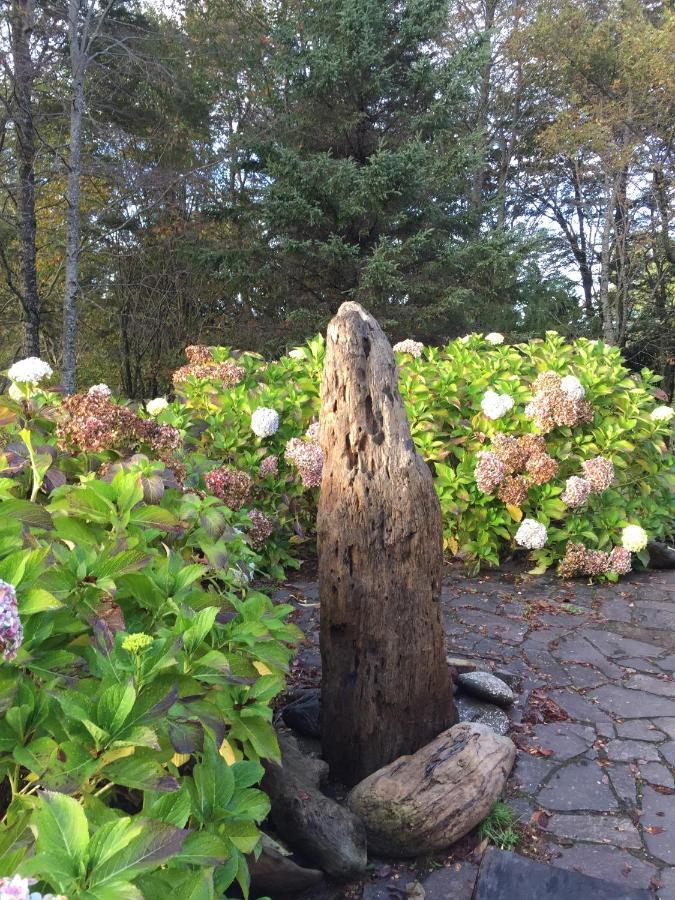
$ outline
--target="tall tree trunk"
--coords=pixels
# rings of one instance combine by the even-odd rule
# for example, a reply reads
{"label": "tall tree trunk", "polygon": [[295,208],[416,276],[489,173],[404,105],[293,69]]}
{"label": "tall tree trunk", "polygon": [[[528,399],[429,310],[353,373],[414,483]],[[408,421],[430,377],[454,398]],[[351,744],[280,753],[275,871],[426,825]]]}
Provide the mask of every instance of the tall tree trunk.
{"label": "tall tree trunk", "polygon": [[616,192],[616,182],[608,176],[605,181],[606,195],[606,201],[601,242],[599,301],[602,319],[602,334],[604,342],[614,345],[617,340],[617,335],[614,306],[609,292],[611,255],[611,243],[614,220],[614,211]]}
{"label": "tall tree trunk", "polygon": [[588,251],[586,235],[586,219],[579,166],[576,161],[571,161],[571,168],[575,207],[576,211],[579,231],[578,246],[578,254],[575,254],[579,268],[584,298],[584,311],[589,322],[595,320],[595,311],[593,301],[593,278],[591,264]]}
{"label": "tall tree trunk", "polygon": [[40,356],[40,301],[38,291],[36,238],[35,185],[35,132],[33,116],[33,100],[34,70],[30,46],[30,40],[34,24],[34,0],[13,0],[10,16],[12,50],[14,73],[13,117],[17,139],[18,174],[17,213],[19,240],[19,289],[24,321],[24,352],[30,356]]}
{"label": "tall tree trunk", "polygon": [[488,140],[487,133],[489,118],[489,106],[493,63],[492,36],[491,32],[494,26],[498,0],[485,0],[484,36],[486,55],[485,61],[481,69],[480,80],[479,100],[476,121],[476,126],[481,132],[481,136],[478,150],[479,154],[479,162],[473,176],[471,192],[471,207],[473,211],[476,228],[480,229],[484,185],[487,173],[487,156]]}
{"label": "tall tree trunk", "polygon": [[63,340],[62,377],[64,390],[72,394],[76,388],[76,360],[78,320],[77,299],[79,288],[80,197],[81,185],[81,154],[84,101],[85,57],[81,43],[79,31],[79,0],[69,0],[69,36],[72,82],[70,117],[70,136],[67,190],[65,282],[63,309]]}
{"label": "tall tree trunk", "polygon": [[445,653],[440,604],[442,559],[441,511],[429,468],[415,452],[398,384],[398,372],[391,347],[375,319],[356,303],[344,303],[328,328],[325,365],[321,393],[321,443],[326,453],[317,520],[321,622],[323,752],[334,777],[350,786],[401,755],[413,753],[456,720]]}

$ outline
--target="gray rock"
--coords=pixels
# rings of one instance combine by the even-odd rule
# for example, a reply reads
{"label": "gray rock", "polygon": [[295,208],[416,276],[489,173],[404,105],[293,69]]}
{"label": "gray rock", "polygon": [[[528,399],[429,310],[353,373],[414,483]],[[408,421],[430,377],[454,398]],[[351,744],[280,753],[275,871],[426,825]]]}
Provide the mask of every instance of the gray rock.
{"label": "gray rock", "polygon": [[285,724],[304,737],[321,739],[321,703],[319,690],[312,690],[282,708],[281,716]]}
{"label": "gray rock", "polygon": [[301,867],[289,858],[289,853],[281,846],[266,835],[262,833],[262,852],[256,860],[252,854],[246,858],[251,879],[251,885],[256,895],[261,894],[297,894],[320,882],[324,874],[318,870]]}
{"label": "gray rock", "polygon": [[478,867],[470,861],[465,860],[434,871],[422,882],[425,893],[425,900],[464,900],[471,900],[473,893]]}
{"label": "gray rock", "polygon": [[660,762],[650,762],[639,765],[639,773],[641,778],[649,783],[665,787],[671,789],[674,787],[674,782],[673,777],[668,768]]}
{"label": "gray rock", "polygon": [[487,725],[499,735],[506,735],[510,726],[510,721],[507,715],[498,707],[491,704],[475,700],[460,694],[455,697],[455,704],[460,722],[476,722]]}
{"label": "gray rock", "polygon": [[654,725],[648,721],[637,719],[618,724],[616,729],[619,737],[628,739],[651,742],[660,742],[664,740],[664,734]]}
{"label": "gray rock", "polygon": [[672,679],[666,680],[666,677],[661,678],[657,678],[644,674],[636,674],[626,683],[626,687],[631,689],[643,691],[660,696],[672,698],[675,697],[675,683]]}
{"label": "gray rock", "polygon": [[458,681],[464,691],[480,700],[495,703],[501,706],[507,706],[513,704],[515,697],[513,691],[503,680],[488,672],[479,672],[465,672],[458,676]]}
{"label": "gray rock", "polygon": [[269,796],[271,805],[270,819],[275,829],[287,843],[313,864],[338,880],[350,880],[364,874],[367,865],[366,836],[363,824],[353,813],[322,793],[318,787],[327,767],[326,762],[302,755],[293,736],[279,733],[282,764],[266,760],[262,787]]}
{"label": "gray rock", "polygon": [[[554,865],[613,882],[611,886],[614,892],[609,896],[615,900],[626,897],[640,897],[651,898],[649,887],[651,879],[656,876],[657,870],[655,866],[624,849],[608,846],[576,843],[572,846],[561,849],[559,855],[554,861]],[[574,895],[578,900],[590,898],[597,900],[601,895],[593,891],[580,891]],[[637,893],[629,891],[630,887],[639,889]]]}
{"label": "gray rock", "polygon": [[649,564],[651,568],[664,569],[671,569],[675,568],[675,548],[671,547],[664,543],[658,542],[649,542],[647,548],[649,555]]}
{"label": "gray rock", "polygon": [[675,699],[657,696],[653,694],[628,689],[616,684],[599,687],[589,695],[591,699],[595,700],[600,709],[626,719],[675,717]]}

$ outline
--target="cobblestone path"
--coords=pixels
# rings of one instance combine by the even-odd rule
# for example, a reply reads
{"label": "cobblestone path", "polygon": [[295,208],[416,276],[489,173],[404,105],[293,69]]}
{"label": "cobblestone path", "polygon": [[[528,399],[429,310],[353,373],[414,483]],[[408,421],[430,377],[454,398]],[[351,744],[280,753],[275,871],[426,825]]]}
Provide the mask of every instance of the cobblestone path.
{"label": "cobblestone path", "polygon": [[[527,828],[534,844],[528,851],[555,864],[626,885],[651,889],[660,900],[675,900],[675,573],[636,574],[616,585],[594,586],[508,571],[471,577],[452,569],[444,580],[443,607],[449,653],[485,662],[486,668],[505,669],[522,679],[516,705],[509,711],[513,722],[510,734],[520,750],[508,787],[509,802]],[[297,578],[280,593],[298,607],[298,623],[308,635],[297,662],[308,679],[319,672],[317,585]],[[371,887],[364,888],[363,896],[378,896]]]}

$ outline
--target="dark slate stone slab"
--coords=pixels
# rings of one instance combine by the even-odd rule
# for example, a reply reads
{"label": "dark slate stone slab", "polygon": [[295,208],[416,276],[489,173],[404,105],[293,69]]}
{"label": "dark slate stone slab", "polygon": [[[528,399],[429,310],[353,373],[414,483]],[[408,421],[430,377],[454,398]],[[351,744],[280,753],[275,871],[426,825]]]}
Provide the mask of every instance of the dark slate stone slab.
{"label": "dark slate stone slab", "polygon": [[596,701],[601,709],[626,719],[632,719],[666,717],[675,717],[675,700],[666,697],[662,697],[636,690],[631,690],[615,684],[601,687],[591,692],[589,696]]}
{"label": "dark slate stone slab", "polygon": [[[554,861],[554,865],[590,876],[623,885],[624,889],[635,888],[643,889],[650,885],[657,872],[657,867],[626,850],[612,846],[603,846],[580,843],[572,844],[571,846],[562,848]],[[592,894],[587,900],[593,900]]]}
{"label": "dark slate stone slab", "polygon": [[431,873],[422,883],[425,893],[425,900],[471,900],[475,884],[478,866],[468,861],[464,861],[437,870]]}
{"label": "dark slate stone slab", "polygon": [[545,808],[558,811],[613,811],[617,805],[611,790],[603,780],[603,772],[595,762],[582,760],[578,762],[570,763],[557,771],[545,787],[539,792],[538,799]]}
{"label": "dark slate stone slab", "polygon": [[652,894],[647,890],[629,888],[613,882],[608,882],[572,871],[544,864],[510,852],[489,848],[485,854],[479,871],[474,900],[543,900],[578,900],[591,897],[595,900],[650,900]]}
{"label": "dark slate stone slab", "polygon": [[671,866],[675,865],[675,806],[672,795],[660,794],[647,784],[643,790],[642,803],[643,815],[640,820],[646,845],[651,855]]}

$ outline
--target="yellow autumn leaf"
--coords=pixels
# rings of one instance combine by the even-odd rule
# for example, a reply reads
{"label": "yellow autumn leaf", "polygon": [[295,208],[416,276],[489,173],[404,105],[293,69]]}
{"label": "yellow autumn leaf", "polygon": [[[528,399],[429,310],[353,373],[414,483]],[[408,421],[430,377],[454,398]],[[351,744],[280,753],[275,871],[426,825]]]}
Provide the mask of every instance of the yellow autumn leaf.
{"label": "yellow autumn leaf", "polygon": [[459,550],[459,544],[456,538],[452,536],[447,537],[445,542],[447,547],[449,548],[454,556],[456,556]]}
{"label": "yellow autumn leaf", "polygon": [[219,752],[228,765],[233,765],[236,761],[236,757],[233,749],[228,740],[224,739],[219,749]]}
{"label": "yellow autumn leaf", "polygon": [[519,522],[522,520],[523,514],[522,510],[518,507],[510,504],[506,504],[506,508],[514,521]]}
{"label": "yellow autumn leaf", "polygon": [[264,676],[265,675],[269,675],[273,674],[271,669],[264,663],[259,661],[254,661],[253,664],[254,667],[260,675]]}

